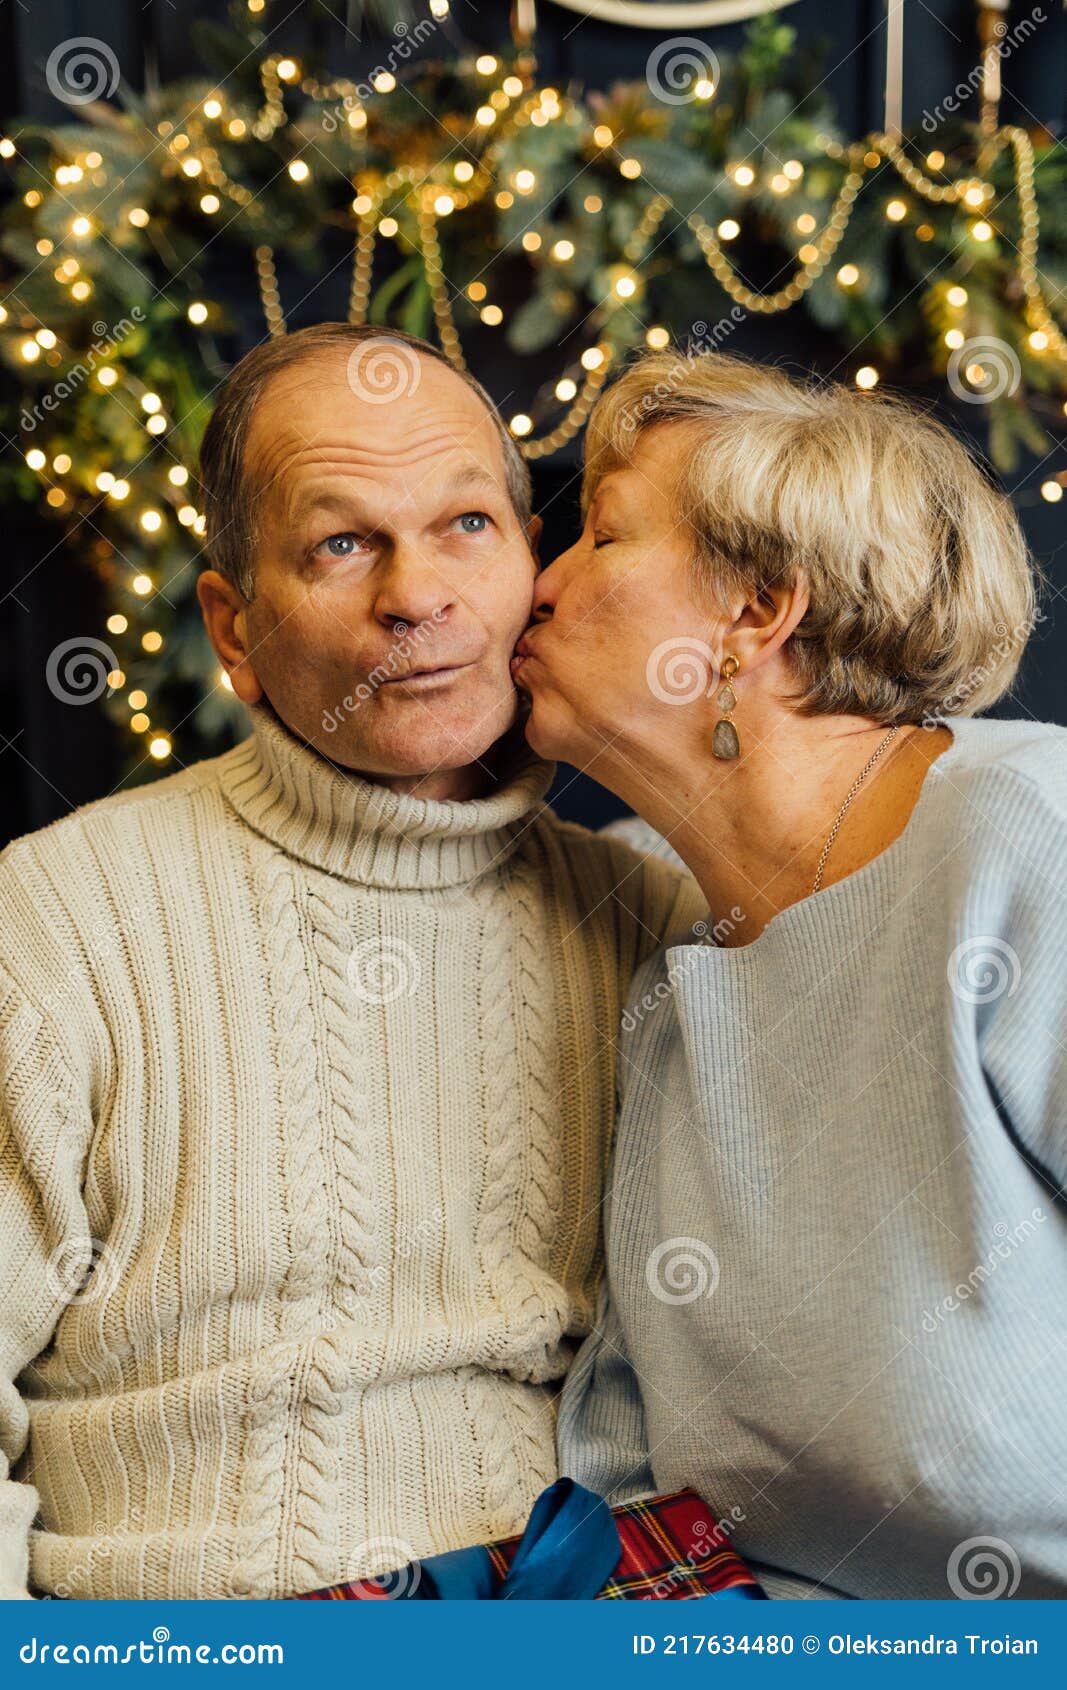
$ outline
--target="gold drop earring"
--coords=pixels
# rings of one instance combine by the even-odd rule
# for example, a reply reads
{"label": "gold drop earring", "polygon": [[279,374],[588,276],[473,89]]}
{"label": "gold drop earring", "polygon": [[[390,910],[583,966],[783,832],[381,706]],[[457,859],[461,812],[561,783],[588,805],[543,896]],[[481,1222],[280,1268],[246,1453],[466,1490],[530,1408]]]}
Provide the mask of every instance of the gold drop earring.
{"label": "gold drop earring", "polygon": [[723,682],[715,701],[723,716],[715,726],[712,745],[713,757],[722,760],[736,760],[740,755],[741,750],[738,730],[730,715],[737,703],[735,691],[730,683],[740,668],[739,660],[732,654],[725,654],[719,674]]}

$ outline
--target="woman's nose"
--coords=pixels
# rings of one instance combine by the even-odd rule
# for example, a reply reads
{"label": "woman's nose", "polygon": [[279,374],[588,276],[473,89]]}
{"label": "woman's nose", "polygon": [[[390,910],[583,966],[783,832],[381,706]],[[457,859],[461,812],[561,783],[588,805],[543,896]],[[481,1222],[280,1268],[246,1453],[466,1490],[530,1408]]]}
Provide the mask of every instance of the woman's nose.
{"label": "woman's nose", "polygon": [[562,578],[562,572],[559,567],[560,560],[556,560],[539,574],[534,583],[532,618],[535,622],[547,620],[553,614]]}

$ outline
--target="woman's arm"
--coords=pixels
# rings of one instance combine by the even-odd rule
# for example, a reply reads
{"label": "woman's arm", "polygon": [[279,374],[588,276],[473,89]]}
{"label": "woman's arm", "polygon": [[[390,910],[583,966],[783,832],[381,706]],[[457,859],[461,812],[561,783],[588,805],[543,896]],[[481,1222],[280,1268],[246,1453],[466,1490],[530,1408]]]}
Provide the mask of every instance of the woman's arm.
{"label": "woman's arm", "polygon": [[617,1505],[656,1493],[648,1449],[645,1419],[638,1381],[625,1349],[625,1344],[605,1273],[599,1296],[594,1329],[581,1347],[566,1378],[560,1405],[558,1432],[560,1471]]}

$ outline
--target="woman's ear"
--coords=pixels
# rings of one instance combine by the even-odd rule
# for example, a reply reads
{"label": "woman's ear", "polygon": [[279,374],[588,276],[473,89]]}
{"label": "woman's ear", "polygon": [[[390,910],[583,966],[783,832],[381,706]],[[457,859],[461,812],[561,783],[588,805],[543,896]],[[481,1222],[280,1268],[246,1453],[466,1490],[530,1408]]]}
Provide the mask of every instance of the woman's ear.
{"label": "woman's ear", "polygon": [[208,636],[222,666],[230,677],[235,695],[246,705],[254,705],[262,698],[263,691],[254,670],[248,646],[247,617],[248,604],[236,587],[216,570],[205,570],[197,580],[197,592]]}
{"label": "woman's ear", "polygon": [[780,652],[807,612],[810,604],[810,582],[806,571],[797,568],[790,581],[769,583],[745,605],[725,634],[722,649],[736,653],[744,671],[750,672]]}

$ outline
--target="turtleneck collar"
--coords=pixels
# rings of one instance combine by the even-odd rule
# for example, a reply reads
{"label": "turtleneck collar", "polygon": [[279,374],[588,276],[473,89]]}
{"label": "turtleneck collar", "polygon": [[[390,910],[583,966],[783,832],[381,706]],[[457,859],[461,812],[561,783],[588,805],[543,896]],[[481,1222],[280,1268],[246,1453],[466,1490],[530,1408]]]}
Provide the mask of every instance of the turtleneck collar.
{"label": "turtleneck collar", "polygon": [[472,800],[430,800],[397,793],[340,768],[293,734],[268,704],[249,709],[254,733],[221,759],[221,784],[228,801],[249,825],[294,857],[354,883],[391,889],[440,888],[469,882],[509,855],[552,781],[554,766],[538,758],[520,737],[502,760],[499,783],[489,796]]}

